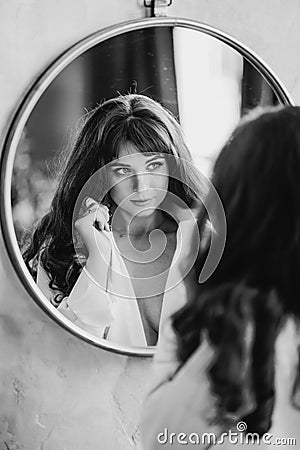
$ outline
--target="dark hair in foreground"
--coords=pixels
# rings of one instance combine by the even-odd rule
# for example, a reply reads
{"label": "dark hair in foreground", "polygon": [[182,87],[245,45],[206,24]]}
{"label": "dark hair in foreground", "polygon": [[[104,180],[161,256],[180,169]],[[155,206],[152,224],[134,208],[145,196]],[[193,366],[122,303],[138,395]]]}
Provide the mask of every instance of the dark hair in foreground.
{"label": "dark hair in foreground", "polygon": [[[90,178],[102,167],[118,155],[120,148],[128,142],[132,144],[141,152],[158,152],[179,157],[174,159],[174,166],[169,168],[172,175],[169,180],[169,190],[191,207],[197,198],[200,189],[197,171],[193,169],[191,155],[185,143],[181,129],[179,124],[172,114],[155,101],[146,96],[134,94],[128,94],[104,102],[83,117],[83,123],[64,163],[59,176],[59,183],[51,204],[50,211],[45,215],[37,226],[23,253],[24,260],[32,275],[36,277],[37,265],[39,261],[50,278],[49,287],[57,292],[54,303],[59,304],[63,297],[68,296],[74,285],[82,269],[75,252],[72,236],[72,219],[77,207],[82,189]],[[84,192],[97,200],[100,192]]]}
{"label": "dark hair in foreground", "polygon": [[[268,431],[271,425],[275,396],[274,380],[275,376],[274,357],[276,337],[284,320],[290,315],[300,319],[300,279],[299,275],[300,261],[300,107],[285,106],[271,109],[251,115],[242,121],[220,153],[214,168],[212,180],[223,204],[227,223],[227,239],[223,255],[217,268],[210,278],[200,286],[197,296],[173,317],[173,325],[178,337],[178,356],[183,363],[201,343],[203,334],[207,336],[215,351],[215,358],[208,370],[213,390],[218,400],[218,414],[221,420],[241,412],[251,399],[253,410],[242,418],[247,424],[247,431],[262,434]],[[207,254],[207,250],[199,258],[196,266],[199,274]],[[202,211],[198,223],[201,234],[207,213]]]}

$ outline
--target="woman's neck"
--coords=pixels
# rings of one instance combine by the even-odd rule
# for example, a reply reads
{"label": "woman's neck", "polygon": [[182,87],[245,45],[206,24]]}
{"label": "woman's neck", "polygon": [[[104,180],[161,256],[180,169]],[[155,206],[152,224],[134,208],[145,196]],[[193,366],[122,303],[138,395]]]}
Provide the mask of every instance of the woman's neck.
{"label": "woman's neck", "polygon": [[148,216],[137,216],[133,217],[128,214],[124,211],[119,211],[114,214],[112,221],[112,229],[117,232],[121,235],[140,236],[148,235],[151,231],[159,228],[165,220],[165,217],[162,211],[158,210],[154,210],[152,214]]}

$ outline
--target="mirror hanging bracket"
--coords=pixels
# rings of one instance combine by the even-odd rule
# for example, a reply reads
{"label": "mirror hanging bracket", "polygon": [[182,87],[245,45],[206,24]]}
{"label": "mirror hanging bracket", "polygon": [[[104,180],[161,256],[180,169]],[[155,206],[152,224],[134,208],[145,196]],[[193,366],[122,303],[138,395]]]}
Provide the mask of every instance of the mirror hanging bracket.
{"label": "mirror hanging bracket", "polygon": [[167,15],[167,6],[168,8],[172,4],[172,0],[144,0],[144,5],[146,8],[150,8],[150,17],[166,17]]}

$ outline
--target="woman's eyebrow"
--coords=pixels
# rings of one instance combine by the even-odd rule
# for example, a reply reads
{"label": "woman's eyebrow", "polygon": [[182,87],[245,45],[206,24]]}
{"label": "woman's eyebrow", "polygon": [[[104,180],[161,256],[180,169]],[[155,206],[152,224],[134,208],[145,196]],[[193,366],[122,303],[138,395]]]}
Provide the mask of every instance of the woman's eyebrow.
{"label": "woman's eyebrow", "polygon": [[164,155],[162,154],[158,155],[156,155],[152,157],[146,161],[148,163],[152,161],[157,159],[161,159],[164,158]]}
{"label": "woman's eyebrow", "polygon": [[[108,165],[111,167],[116,167],[114,166],[123,167],[131,167],[131,164],[128,164],[121,162],[117,159],[115,160],[114,160]],[[163,154],[159,155],[156,154],[148,159],[146,161],[147,164],[157,159],[163,159],[165,158]]]}
{"label": "woman's eyebrow", "polygon": [[109,165],[110,167],[113,166],[113,167],[116,166],[121,167],[119,166],[124,167],[131,167],[131,165],[129,164],[124,163],[120,162],[117,159],[116,161],[112,161]]}

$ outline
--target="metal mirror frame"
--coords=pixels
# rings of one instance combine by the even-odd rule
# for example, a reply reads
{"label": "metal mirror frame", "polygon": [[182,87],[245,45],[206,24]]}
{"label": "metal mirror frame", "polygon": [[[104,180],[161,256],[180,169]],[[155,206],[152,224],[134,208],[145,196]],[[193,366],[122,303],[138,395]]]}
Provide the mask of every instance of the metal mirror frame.
{"label": "metal mirror frame", "polygon": [[1,185],[0,216],[6,249],[10,260],[20,280],[31,297],[51,319],[71,333],[89,343],[104,350],[129,356],[152,357],[156,347],[140,348],[134,348],[118,345],[93,336],[80,328],[64,317],[46,298],[42,292],[37,286],[29,272],[23,260],[17,241],[15,233],[11,207],[11,186],[14,160],[18,144],[24,127],[33,109],[47,88],[58,75],[64,69],[79,56],[96,45],[106,40],[124,33],[144,28],[165,26],[180,27],[198,31],[216,38],[236,50],[251,63],[265,79],[275,92],[281,104],[293,104],[289,94],[278,78],[259,57],[248,48],[227,34],[219,30],[202,23],[182,18],[168,17],[156,17],[125,22],[109,27],[97,32],[80,41],[58,57],[35,81],[27,92],[12,118],[4,143],[1,159]]}

